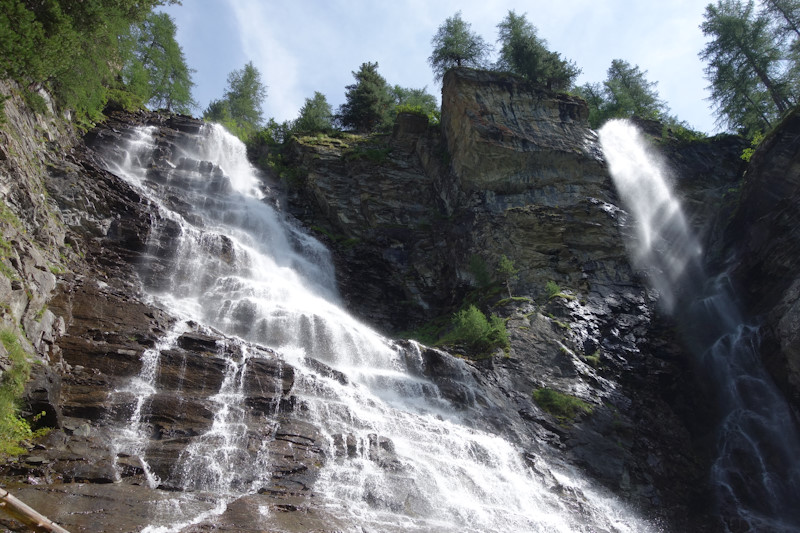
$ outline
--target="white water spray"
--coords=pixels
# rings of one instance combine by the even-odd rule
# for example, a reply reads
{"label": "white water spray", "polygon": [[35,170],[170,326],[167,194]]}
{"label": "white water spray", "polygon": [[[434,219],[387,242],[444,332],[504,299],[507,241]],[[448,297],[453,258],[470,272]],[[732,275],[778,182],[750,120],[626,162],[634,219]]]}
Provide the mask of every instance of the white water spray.
{"label": "white water spray", "polygon": [[800,529],[800,437],[790,409],[761,364],[758,353],[758,327],[746,322],[740,311],[726,275],[707,279],[701,264],[701,250],[683,215],[679,200],[672,191],[664,172],[665,164],[649,147],[640,132],[628,121],[610,121],[600,130],[600,140],[612,176],[624,203],[634,216],[638,239],[632,246],[634,263],[649,273],[648,280],[659,293],[666,310],[680,316],[691,339],[689,343],[697,358],[697,366],[716,401],[720,420],[717,436],[717,457],[710,471],[726,526],[736,531],[788,531]]}
{"label": "white water spray", "polygon": [[[422,377],[419,346],[407,348],[394,344],[353,319],[340,308],[329,254],[320,243],[295,227],[267,203],[254,170],[245,162],[242,144],[217,126],[208,126],[194,144],[170,159],[170,172],[153,172],[150,164],[154,143],[151,130],[142,130],[121,162],[112,169],[158,205],[161,217],[152,230],[152,259],[143,266],[146,289],[173,314],[273,348],[296,368],[294,391],[309,421],[324,433],[327,461],[314,487],[319,505],[353,531],[419,532],[598,531],[640,532],[652,529],[617,502],[569,469],[544,456],[525,460],[520,450],[502,438],[481,430],[444,398],[436,385]],[[254,482],[242,482],[240,455],[244,445],[241,405],[242,378],[249,362],[245,352],[228,362],[224,382],[212,402],[216,410],[213,426],[182,454],[176,467],[177,484],[187,491],[175,498],[188,503],[147,531],[174,531],[224,509],[223,505],[201,507],[193,517],[193,493],[212,492],[223,504],[238,496],[252,493],[269,474],[266,460],[243,468],[261,469]],[[319,373],[307,359],[319,359],[347,376],[343,381]],[[479,392],[464,368],[463,385],[468,404]],[[270,513],[264,513],[264,529],[269,529]],[[273,431],[263,431],[266,440]]]}

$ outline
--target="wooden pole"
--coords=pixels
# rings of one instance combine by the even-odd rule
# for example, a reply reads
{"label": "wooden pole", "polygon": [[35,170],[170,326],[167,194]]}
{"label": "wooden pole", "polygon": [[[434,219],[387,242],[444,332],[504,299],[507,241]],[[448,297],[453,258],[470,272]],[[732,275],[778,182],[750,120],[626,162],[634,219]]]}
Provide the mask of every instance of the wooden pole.
{"label": "wooden pole", "polygon": [[39,533],[69,533],[66,529],[62,528],[21,501],[4,489],[0,489],[0,509],[15,519],[26,525],[33,531]]}

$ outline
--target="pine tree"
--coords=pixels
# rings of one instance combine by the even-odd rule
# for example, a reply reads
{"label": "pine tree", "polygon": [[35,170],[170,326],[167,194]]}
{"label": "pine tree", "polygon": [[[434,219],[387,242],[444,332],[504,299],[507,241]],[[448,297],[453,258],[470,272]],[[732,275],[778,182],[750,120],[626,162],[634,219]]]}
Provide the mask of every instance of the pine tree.
{"label": "pine tree", "polygon": [[393,108],[393,101],[387,81],[378,73],[378,62],[368,62],[362,64],[358,72],[352,73],[357,83],[346,86],[346,102],[340,106],[338,113],[338,120],[343,127],[352,129],[361,133],[367,133],[375,130],[379,125],[389,122],[390,114]]}

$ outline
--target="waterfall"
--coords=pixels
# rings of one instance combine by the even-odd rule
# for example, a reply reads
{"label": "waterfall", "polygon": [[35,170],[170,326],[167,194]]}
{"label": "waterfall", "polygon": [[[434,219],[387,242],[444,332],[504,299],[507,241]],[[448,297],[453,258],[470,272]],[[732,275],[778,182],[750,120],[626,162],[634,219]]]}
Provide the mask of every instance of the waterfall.
{"label": "waterfall", "polygon": [[699,381],[706,383],[715,402],[719,420],[717,432],[717,454],[711,470],[711,478],[726,526],[735,531],[785,531],[800,527],[800,437],[792,413],[760,362],[758,327],[743,316],[727,275],[707,276],[701,264],[701,249],[687,222],[678,198],[671,189],[665,170],[665,162],[651,149],[641,133],[628,121],[610,121],[600,130],[600,140],[613,180],[626,207],[633,214],[637,237],[629,244],[634,265],[647,272],[647,278],[663,302],[666,311],[674,313],[686,326],[687,344],[695,354]]}
{"label": "waterfall", "polygon": [[[245,158],[243,145],[217,125],[207,125],[178,152],[153,167],[158,154],[155,128],[137,128],[125,150],[109,159],[108,168],[133,186],[158,209],[151,232],[149,257],[138,267],[149,297],[176,316],[270,348],[296,369],[293,393],[302,407],[295,412],[322,432],[327,460],[314,484],[315,504],[333,518],[343,531],[423,532],[598,531],[638,532],[655,530],[611,496],[544,451],[534,457],[470,419],[471,410],[456,409],[433,382],[423,376],[420,345],[393,342],[355,320],[340,307],[331,260],[325,247],[270,205],[270,193]],[[149,532],[177,531],[222,512],[234,498],[255,493],[270,476],[268,458],[259,456],[254,464],[242,464],[241,451],[254,445],[242,436],[242,379],[253,358],[243,346],[221,349],[219,357],[228,357],[223,384],[209,403],[215,411],[213,425],[177,458],[171,485],[180,489],[169,502],[162,502]],[[453,360],[467,403],[473,406],[480,393],[463,361]],[[261,433],[265,442],[274,436],[275,418],[267,416]],[[336,375],[319,370],[317,360],[334,369]],[[270,512],[263,512],[264,530],[270,529]]]}

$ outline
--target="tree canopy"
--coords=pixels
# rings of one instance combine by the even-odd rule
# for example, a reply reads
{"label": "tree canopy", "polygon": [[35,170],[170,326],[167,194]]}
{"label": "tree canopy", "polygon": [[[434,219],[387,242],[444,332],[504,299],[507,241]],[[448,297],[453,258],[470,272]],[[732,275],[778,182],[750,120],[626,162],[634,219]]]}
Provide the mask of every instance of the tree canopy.
{"label": "tree canopy", "polygon": [[432,39],[433,51],[428,61],[433,70],[437,80],[441,80],[448,69],[455,67],[467,66],[479,68],[485,65],[485,60],[490,48],[483,38],[471,31],[471,25],[462,20],[460,11],[448,18],[443,22]]}
{"label": "tree canopy", "polygon": [[352,129],[361,133],[367,133],[375,130],[379,125],[390,122],[390,116],[394,103],[390,88],[386,81],[378,72],[378,62],[368,62],[362,64],[357,72],[352,73],[357,83],[346,86],[346,102],[339,107],[337,120],[343,127]]}
{"label": "tree canopy", "polygon": [[263,122],[263,112],[261,108],[267,94],[267,89],[261,80],[261,74],[252,62],[247,62],[243,68],[232,71],[227,77],[228,87],[221,99],[211,101],[204,113],[203,118],[209,121],[220,123],[233,133],[245,141],[256,132]]}
{"label": "tree canopy", "polygon": [[545,86],[549,89],[566,90],[570,88],[580,71],[573,63],[562,59],[558,53],[547,50],[546,41],[538,37],[536,28],[526,18],[526,14],[518,15],[511,9],[504,20],[498,24],[500,49],[497,69],[506,70],[519,75],[533,82]]}
{"label": "tree canopy", "polygon": [[598,127],[607,120],[613,118],[629,118],[634,116],[645,118],[672,121],[676,121],[667,115],[668,109],[665,102],[660,98],[656,89],[656,82],[649,82],[646,77],[647,72],[642,70],[637,66],[620,59],[614,59],[607,72],[607,78],[601,85],[588,83],[576,89],[577,93],[587,101],[590,111],[589,122],[592,127]]}
{"label": "tree canopy", "polygon": [[181,48],[175,39],[176,27],[171,17],[165,13],[150,13],[142,23],[134,26],[131,32],[131,56],[123,69],[123,78],[131,92],[141,97],[143,102],[154,108],[161,108],[182,113],[189,113],[196,105],[191,94],[193,83],[191,77],[193,70],[188,68]]}
{"label": "tree canopy", "polygon": [[79,119],[96,120],[100,118],[111,88],[118,84],[119,69],[125,60],[120,44],[133,25],[144,21],[153,8],[168,2],[160,0],[84,0],[80,1],[52,0],[37,2],[25,0],[3,0],[0,4],[0,76],[12,78],[33,89],[45,87],[52,91],[60,105],[76,111]]}
{"label": "tree canopy", "polygon": [[767,129],[790,108],[797,103],[798,72],[797,49],[799,2],[787,0],[765,0],[763,10],[757,11],[754,1],[719,0],[714,4],[708,4],[701,30],[710,39],[700,55],[707,62],[706,75],[710,83],[711,97],[719,114],[718,121],[720,125],[749,132]]}
{"label": "tree canopy", "polygon": [[313,98],[306,98],[303,106],[300,111],[299,116],[292,126],[293,131],[308,133],[325,132],[332,130],[332,122],[333,116],[332,109],[324,94],[315,91]]}

